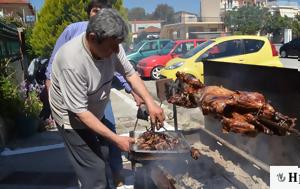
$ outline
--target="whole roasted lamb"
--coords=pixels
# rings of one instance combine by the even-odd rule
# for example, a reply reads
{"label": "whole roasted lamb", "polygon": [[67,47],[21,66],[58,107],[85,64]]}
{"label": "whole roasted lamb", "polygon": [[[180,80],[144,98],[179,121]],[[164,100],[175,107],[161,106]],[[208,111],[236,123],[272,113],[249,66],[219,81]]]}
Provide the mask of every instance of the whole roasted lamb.
{"label": "whole roasted lamb", "polygon": [[219,119],[222,123],[224,132],[229,132],[240,133],[251,136],[256,136],[257,133],[262,132],[269,135],[278,135],[283,136],[292,133],[300,136],[300,133],[294,128],[295,126],[296,118],[291,118],[276,111],[267,101],[263,95],[257,92],[233,91],[220,86],[206,86],[193,76],[180,72],[176,72],[177,79],[173,88],[173,94],[168,98],[168,102],[174,104],[188,108],[193,108],[200,107],[204,115],[212,115]]}

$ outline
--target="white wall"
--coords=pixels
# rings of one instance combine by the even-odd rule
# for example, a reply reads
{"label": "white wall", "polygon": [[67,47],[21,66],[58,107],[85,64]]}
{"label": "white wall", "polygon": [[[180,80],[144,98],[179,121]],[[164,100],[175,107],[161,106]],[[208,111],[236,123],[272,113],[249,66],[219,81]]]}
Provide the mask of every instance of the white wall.
{"label": "white wall", "polygon": [[[148,28],[149,26],[153,26],[159,28],[161,28],[161,24],[159,23],[146,23],[142,24],[144,23],[132,24],[131,22],[130,26],[131,24],[131,29],[132,33],[136,33],[140,31],[141,30]],[[143,28],[144,29],[139,29],[139,28]]]}
{"label": "white wall", "polygon": [[220,8],[221,0],[201,0],[201,7],[200,14],[202,18],[202,21],[207,22],[219,22],[220,20]]}

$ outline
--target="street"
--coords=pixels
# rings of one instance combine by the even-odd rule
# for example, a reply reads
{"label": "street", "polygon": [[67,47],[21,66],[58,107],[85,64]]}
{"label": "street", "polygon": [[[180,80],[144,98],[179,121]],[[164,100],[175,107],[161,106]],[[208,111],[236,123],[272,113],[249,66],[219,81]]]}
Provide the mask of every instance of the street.
{"label": "street", "polygon": [[297,69],[300,71],[300,61],[298,61],[297,57],[290,57],[288,58],[282,58],[279,60],[283,63],[284,67],[288,68]]}

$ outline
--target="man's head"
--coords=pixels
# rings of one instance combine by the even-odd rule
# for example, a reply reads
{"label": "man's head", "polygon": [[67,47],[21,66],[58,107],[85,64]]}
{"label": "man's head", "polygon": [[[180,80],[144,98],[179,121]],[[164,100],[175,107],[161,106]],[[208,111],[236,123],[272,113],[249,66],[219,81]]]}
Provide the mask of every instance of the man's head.
{"label": "man's head", "polygon": [[128,34],[128,28],[126,22],[122,18],[117,11],[113,9],[103,8],[96,15],[91,18],[87,27],[86,33],[86,37],[90,51],[95,58],[105,58],[110,56],[114,53],[119,53],[119,44],[124,41]]}
{"label": "man's head", "polygon": [[86,14],[87,12],[88,17],[92,17],[93,16],[102,8],[112,8],[112,4],[116,1],[114,0],[90,0],[86,9]]}

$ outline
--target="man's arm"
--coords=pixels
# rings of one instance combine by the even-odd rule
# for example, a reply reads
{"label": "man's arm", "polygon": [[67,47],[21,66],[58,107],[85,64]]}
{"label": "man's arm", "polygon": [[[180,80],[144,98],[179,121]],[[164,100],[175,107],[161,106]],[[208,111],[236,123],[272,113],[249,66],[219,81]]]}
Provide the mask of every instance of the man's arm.
{"label": "man's arm", "polygon": [[156,125],[158,126],[163,125],[163,122],[165,118],[164,112],[163,112],[162,108],[157,105],[154,101],[152,97],[149,93],[143,82],[134,69],[130,63],[127,58],[124,50],[122,46],[120,44],[120,49],[116,63],[116,70],[123,75],[125,75],[132,87],[134,92],[143,99],[148,109],[151,120],[153,123],[160,122],[160,125]]}
{"label": "man's arm", "polygon": [[[120,73],[116,72],[115,71],[114,75],[117,79],[122,87],[123,88],[124,88],[127,93],[131,93],[132,89],[130,85],[124,77]],[[113,85],[112,87],[114,87]]]}
{"label": "man's arm", "polygon": [[148,109],[150,117],[152,122],[155,123],[158,121],[159,121],[161,125],[165,119],[165,116],[162,108],[157,105],[145,86],[143,81],[141,79],[135,71],[135,73],[127,77],[128,82],[129,81],[133,88],[133,92],[134,90],[144,101]]}
{"label": "man's arm", "polygon": [[133,138],[122,136],[117,135],[114,133],[108,128],[97,118],[89,111],[84,111],[86,112],[78,113],[76,114],[81,121],[88,127],[94,131],[99,134],[103,137],[112,142],[119,148],[123,151],[124,151],[128,152],[130,149],[130,144],[135,142],[135,140]]}
{"label": "man's arm", "polygon": [[[131,86],[130,85],[124,77],[124,76],[126,73],[124,69],[124,67],[119,74],[119,72],[115,72],[115,75],[118,79],[124,88],[127,93],[131,93],[135,101],[137,106],[141,106],[140,105],[145,103],[143,99],[138,94],[133,91]],[[129,67],[127,66],[127,70],[134,70],[132,66],[128,60],[126,56],[125,50],[124,49],[122,45],[120,44],[119,46],[120,50],[117,56],[118,57],[118,61],[121,65],[129,65]]]}
{"label": "man's arm", "polygon": [[120,73],[116,72],[114,74],[117,79],[122,86],[125,90],[128,93],[132,95],[135,101],[137,106],[141,106],[139,105],[144,104],[144,102],[142,98],[132,90],[132,88],[125,78],[120,74]]}
{"label": "man's arm", "polygon": [[49,61],[46,71],[46,76],[47,80],[50,80],[52,65],[54,58],[56,54],[60,47],[64,45],[64,44],[71,39],[68,38],[70,38],[68,26],[62,33],[57,40],[55,46],[53,50],[50,58]]}

